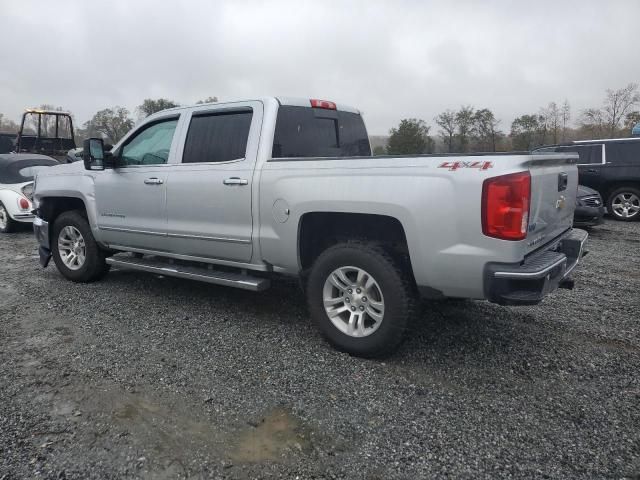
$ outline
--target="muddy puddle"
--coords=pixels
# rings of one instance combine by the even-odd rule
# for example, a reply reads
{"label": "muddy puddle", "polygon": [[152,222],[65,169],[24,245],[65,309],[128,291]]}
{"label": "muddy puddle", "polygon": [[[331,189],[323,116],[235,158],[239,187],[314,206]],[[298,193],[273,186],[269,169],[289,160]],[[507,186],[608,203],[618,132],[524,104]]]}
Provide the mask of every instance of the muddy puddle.
{"label": "muddy puddle", "polygon": [[256,424],[252,425],[239,436],[234,447],[229,452],[229,456],[234,462],[247,463],[252,463],[268,461],[284,461],[288,455],[310,452],[312,431],[303,425],[302,422],[284,409],[275,409],[267,414]]}
{"label": "muddy puddle", "polygon": [[314,432],[292,413],[284,408],[275,408],[247,421],[240,420],[242,427],[216,424],[203,412],[165,398],[160,401],[135,393],[105,389],[84,392],[72,402],[57,402],[52,413],[70,417],[79,409],[86,418],[106,420],[116,429],[109,430],[126,432],[127,441],[132,442],[143,451],[148,467],[155,471],[191,464],[193,460],[206,458],[235,465],[277,462],[286,464],[292,457],[308,455],[312,450]]}

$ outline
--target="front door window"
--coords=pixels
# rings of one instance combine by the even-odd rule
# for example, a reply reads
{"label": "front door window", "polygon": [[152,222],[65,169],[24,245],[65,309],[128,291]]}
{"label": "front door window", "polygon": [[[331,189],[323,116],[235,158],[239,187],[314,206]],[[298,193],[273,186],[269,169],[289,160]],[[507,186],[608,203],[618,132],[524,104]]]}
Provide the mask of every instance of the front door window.
{"label": "front door window", "polygon": [[149,165],[166,164],[168,160],[171,144],[178,121],[178,119],[170,119],[151,124],[135,134],[122,148],[122,152],[118,162],[118,167],[124,167],[136,165]]}

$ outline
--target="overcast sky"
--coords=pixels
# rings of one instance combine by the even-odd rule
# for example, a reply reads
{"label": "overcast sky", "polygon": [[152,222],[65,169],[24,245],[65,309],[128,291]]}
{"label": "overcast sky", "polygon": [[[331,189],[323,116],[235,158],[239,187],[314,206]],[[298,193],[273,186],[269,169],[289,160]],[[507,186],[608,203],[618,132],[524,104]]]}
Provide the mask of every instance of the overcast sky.
{"label": "overcast sky", "polygon": [[363,110],[371,134],[384,134],[402,118],[421,117],[433,125],[433,117],[442,110],[468,104],[493,109],[507,130],[514,116],[535,111],[550,101],[570,100],[575,115],[588,106],[599,106],[607,88],[619,88],[631,82],[640,82],[639,41],[640,0],[522,1],[297,1],[91,1],[0,0],[0,112],[17,121],[24,107],[45,103],[58,105],[73,112],[81,124],[101,109],[121,104],[133,111],[145,97],[166,97],[186,105],[209,95],[228,100],[274,95],[321,98],[353,105]]}

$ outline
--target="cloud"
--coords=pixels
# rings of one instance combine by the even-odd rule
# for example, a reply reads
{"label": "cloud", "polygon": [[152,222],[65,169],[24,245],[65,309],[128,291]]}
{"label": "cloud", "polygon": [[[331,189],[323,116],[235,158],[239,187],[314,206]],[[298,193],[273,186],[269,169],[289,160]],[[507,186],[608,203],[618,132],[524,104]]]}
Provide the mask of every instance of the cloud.
{"label": "cloud", "polygon": [[384,134],[403,117],[419,117],[430,123],[437,112],[465,104],[492,108],[506,127],[516,115],[534,111],[551,101],[569,100],[576,110],[600,104],[606,88],[617,88],[640,79],[640,62],[632,61],[640,3],[635,0],[608,2],[593,1],[483,2],[364,1],[190,1],[186,2],[128,1],[102,2],[44,1],[3,2],[0,59],[0,111],[16,120],[24,107],[47,103],[66,107],[83,123],[100,109],[120,104],[132,110],[145,98],[164,96],[186,104],[214,94],[222,100],[274,95],[326,98],[362,108],[372,134]]}

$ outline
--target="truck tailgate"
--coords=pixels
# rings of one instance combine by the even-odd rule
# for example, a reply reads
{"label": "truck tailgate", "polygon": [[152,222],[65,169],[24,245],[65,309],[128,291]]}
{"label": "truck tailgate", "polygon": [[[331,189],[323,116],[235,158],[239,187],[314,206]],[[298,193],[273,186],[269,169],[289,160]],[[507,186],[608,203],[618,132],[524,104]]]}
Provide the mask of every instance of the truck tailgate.
{"label": "truck tailgate", "polygon": [[531,198],[526,252],[529,253],[557,237],[572,226],[576,200],[578,181],[577,159],[576,155],[540,155],[539,159],[535,159],[530,162],[531,186]]}

